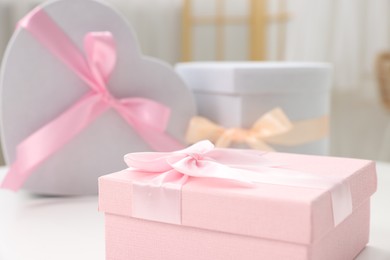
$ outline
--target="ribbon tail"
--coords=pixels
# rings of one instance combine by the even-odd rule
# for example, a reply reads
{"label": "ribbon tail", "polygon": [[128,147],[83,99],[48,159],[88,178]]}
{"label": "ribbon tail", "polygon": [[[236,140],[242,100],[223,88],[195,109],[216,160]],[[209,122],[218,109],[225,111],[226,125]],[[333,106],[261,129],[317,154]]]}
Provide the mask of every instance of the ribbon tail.
{"label": "ribbon tail", "polygon": [[28,137],[16,147],[16,159],[12,164],[9,171],[3,181],[0,187],[16,191],[21,188],[26,180],[34,171],[38,167],[48,158],[66,144],[87,126],[92,121],[108,108],[106,104],[100,101],[100,96],[89,93],[83,97],[75,104],[59,116],[32,134]]}
{"label": "ribbon tail", "polygon": [[284,133],[290,131],[292,127],[292,124],[281,108],[275,108],[261,116],[255,123],[252,128],[252,131],[256,132],[262,136],[263,137],[272,136]]}

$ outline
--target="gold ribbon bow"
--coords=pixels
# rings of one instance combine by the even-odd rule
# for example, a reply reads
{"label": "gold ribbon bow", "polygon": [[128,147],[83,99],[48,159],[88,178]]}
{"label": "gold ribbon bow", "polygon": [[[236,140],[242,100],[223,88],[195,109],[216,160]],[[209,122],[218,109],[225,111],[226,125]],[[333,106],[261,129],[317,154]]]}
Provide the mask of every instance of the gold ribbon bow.
{"label": "gold ribbon bow", "polygon": [[280,108],[276,108],[261,116],[250,129],[236,128],[225,128],[203,117],[197,116],[193,117],[190,122],[186,137],[187,143],[195,143],[201,140],[207,139],[211,141],[218,147],[228,147],[235,143],[244,143],[253,149],[271,151],[275,150],[269,145],[276,145],[293,146],[321,139],[327,136],[328,132],[328,117],[326,116],[308,120],[298,121],[292,123]]}

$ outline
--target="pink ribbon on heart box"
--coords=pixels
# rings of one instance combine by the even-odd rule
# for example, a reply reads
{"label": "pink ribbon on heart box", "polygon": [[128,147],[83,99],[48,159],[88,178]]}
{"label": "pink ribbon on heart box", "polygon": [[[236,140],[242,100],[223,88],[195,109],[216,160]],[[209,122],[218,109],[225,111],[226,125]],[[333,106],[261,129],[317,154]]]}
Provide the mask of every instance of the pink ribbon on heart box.
{"label": "pink ribbon on heart box", "polygon": [[169,135],[165,131],[170,115],[170,110],[167,106],[147,98],[135,97],[118,99],[111,95],[106,86],[110,75],[116,65],[116,52],[114,36],[109,32],[91,32],[85,35],[84,42],[85,56],[56,23],[41,8],[36,8],[21,20],[18,26],[28,31],[33,37],[84,81],[91,90],[78,101],[56,118],[40,128],[25,139],[16,147],[16,158],[2,183],[1,187],[13,190],[18,190],[37,167],[72,139],[107,109],[112,108],[124,119],[149,146],[157,151],[166,151],[182,149],[183,145]]}
{"label": "pink ribbon on heart box", "polygon": [[245,188],[256,188],[256,183],[329,190],[331,194],[334,226],[336,226],[352,213],[352,197],[349,183],[343,179],[329,176],[321,176],[295,170],[265,159],[260,151],[222,148],[217,148],[209,141],[201,141],[185,149],[168,153],[154,152],[132,153],[125,156],[125,161],[130,168],[123,171],[132,176],[132,217],[174,224],[181,224],[181,190],[189,178],[211,178],[235,187],[239,186]]}

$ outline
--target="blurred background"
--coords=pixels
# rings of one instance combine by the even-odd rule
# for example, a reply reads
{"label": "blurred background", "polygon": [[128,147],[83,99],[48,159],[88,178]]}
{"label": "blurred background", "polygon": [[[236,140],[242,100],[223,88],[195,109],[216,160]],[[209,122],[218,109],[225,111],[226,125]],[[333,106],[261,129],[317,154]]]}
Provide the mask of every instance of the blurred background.
{"label": "blurred background", "polygon": [[[137,35],[144,54],[162,59],[173,65],[181,61],[201,61],[212,60],[243,61],[247,60],[270,61],[310,61],[331,62],[334,67],[334,79],[332,91],[330,155],[374,159],[390,162],[390,1],[386,0],[205,0],[106,0],[124,14],[131,24]],[[0,59],[17,21],[31,9],[42,1],[32,0],[0,0]]]}

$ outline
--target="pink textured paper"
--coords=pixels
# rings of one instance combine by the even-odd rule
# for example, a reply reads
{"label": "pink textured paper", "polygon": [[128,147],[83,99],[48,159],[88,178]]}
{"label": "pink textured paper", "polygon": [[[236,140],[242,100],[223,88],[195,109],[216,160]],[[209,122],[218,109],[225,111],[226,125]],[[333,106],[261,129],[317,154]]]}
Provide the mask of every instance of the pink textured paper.
{"label": "pink textured paper", "polygon": [[[185,226],[217,231],[246,236],[258,237],[303,244],[309,244],[314,243],[334,228],[330,193],[326,190],[283,186],[264,184],[258,184],[256,188],[247,188],[227,186],[218,181],[207,179],[190,179],[182,188],[182,225]],[[320,175],[340,176],[350,183],[354,210],[371,196],[376,189],[376,182],[375,167],[374,162],[363,160],[277,153],[269,153],[265,155],[269,160],[281,163],[287,167]],[[131,176],[125,172],[120,172],[104,176],[99,179],[99,206],[101,211],[112,214],[126,216],[131,216],[132,204],[131,200],[132,188],[132,178],[138,178],[137,174]]]}
{"label": "pink textured paper", "polygon": [[312,245],[305,245],[231,234],[226,233],[149,221],[126,217],[106,214],[106,258],[110,260],[184,260],[235,260],[239,259],[252,260],[266,259],[281,260],[340,260],[353,259],[364,247],[368,241],[369,225],[369,201],[366,201],[351,215],[342,223]]}

